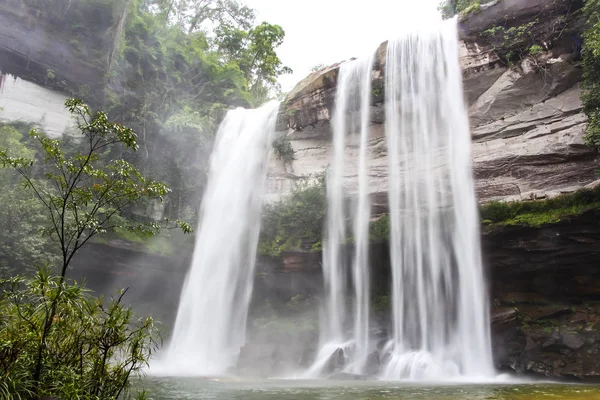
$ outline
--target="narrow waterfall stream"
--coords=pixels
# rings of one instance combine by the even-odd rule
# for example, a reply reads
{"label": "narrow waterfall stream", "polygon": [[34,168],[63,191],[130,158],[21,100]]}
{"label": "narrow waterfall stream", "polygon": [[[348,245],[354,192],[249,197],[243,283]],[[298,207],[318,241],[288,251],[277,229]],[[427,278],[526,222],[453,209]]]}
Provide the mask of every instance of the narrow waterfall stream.
{"label": "narrow waterfall stream", "polygon": [[[368,188],[368,132],[370,112],[371,84],[371,74],[374,57],[361,60],[356,60],[342,64],[339,69],[333,129],[334,154],[327,181],[327,193],[328,213],[323,265],[325,286],[325,303],[321,335],[321,347],[315,363],[309,372],[309,377],[320,374],[333,353],[342,349],[348,365],[346,369],[351,373],[362,374],[369,349],[369,332],[370,282],[368,261],[370,204]],[[350,161],[358,164],[356,173],[358,181],[358,192],[354,206],[350,209],[346,204],[348,195],[344,189],[345,178],[349,173]],[[345,269],[352,264],[353,306],[352,320],[353,334],[348,334],[346,328],[348,316],[346,305],[348,273]],[[345,153],[351,135],[358,136],[358,160],[348,160]],[[354,239],[353,261],[344,259],[343,245],[350,232]],[[347,224],[348,220],[352,221],[351,233]]]}
{"label": "narrow waterfall stream", "polygon": [[419,28],[388,42],[386,65],[386,131],[390,170],[389,193],[391,224],[391,239],[390,243],[392,266],[393,336],[387,348],[391,354],[384,373],[385,379],[447,379],[459,376],[493,376],[488,311],[480,251],[480,236],[470,154],[471,142],[467,112],[463,98],[462,78],[459,66],[456,21],[452,20],[442,24]]}
{"label": "narrow waterfall stream", "polygon": [[238,109],[228,112],[219,129],[211,159],[208,183],[203,199],[192,264],[183,288],[173,334],[162,358],[152,365],[152,373],[185,376],[201,376],[222,374],[235,364],[240,348],[244,343],[248,310],[253,286],[255,260],[260,223],[260,209],[262,202],[262,192],[266,175],[267,156],[279,106],[278,102],[271,102],[255,110]]}

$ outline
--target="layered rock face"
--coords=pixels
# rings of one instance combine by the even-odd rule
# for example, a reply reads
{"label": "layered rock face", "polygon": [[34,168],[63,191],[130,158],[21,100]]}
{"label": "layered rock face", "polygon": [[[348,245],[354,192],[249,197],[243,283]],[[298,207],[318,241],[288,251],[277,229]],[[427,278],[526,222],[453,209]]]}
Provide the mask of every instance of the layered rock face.
{"label": "layered rock face", "polygon": [[[581,75],[577,31],[581,31],[581,21],[574,11],[579,5],[577,1],[505,0],[489,3],[479,12],[462,18],[459,24],[461,38],[460,61],[463,72],[465,98],[468,105],[473,139],[472,158],[477,190],[480,202],[495,200],[520,200],[552,196],[581,188],[597,178],[594,172],[600,160],[598,154],[584,145],[582,139],[587,120],[582,112],[579,83]],[[290,141],[295,151],[295,160],[289,163],[273,159],[269,172],[268,189],[271,199],[284,195],[298,176],[322,172],[329,165],[332,155],[330,118],[333,113],[338,64],[308,76],[296,86],[283,105],[279,120],[279,129]],[[385,142],[383,80],[386,46],[384,42],[377,51],[373,75],[372,118],[370,141],[369,183],[375,206],[385,205],[387,194],[387,150]],[[515,66],[500,58],[497,40],[482,33],[508,20],[517,27],[529,26],[527,21],[538,21],[530,28],[536,31],[536,37],[558,36],[552,43],[546,43],[550,49],[540,54],[524,56]],[[346,155],[349,165],[345,185],[351,196],[356,190],[358,132],[350,137]],[[568,34],[556,34],[556,29],[564,29]]]}
{"label": "layered rock face", "polygon": [[492,316],[492,334],[496,364],[499,369],[513,372],[538,374],[555,377],[597,380],[600,375],[600,269],[597,264],[600,257],[600,212],[591,210],[581,215],[539,228],[505,227],[498,231],[484,234],[482,242],[491,282]]}

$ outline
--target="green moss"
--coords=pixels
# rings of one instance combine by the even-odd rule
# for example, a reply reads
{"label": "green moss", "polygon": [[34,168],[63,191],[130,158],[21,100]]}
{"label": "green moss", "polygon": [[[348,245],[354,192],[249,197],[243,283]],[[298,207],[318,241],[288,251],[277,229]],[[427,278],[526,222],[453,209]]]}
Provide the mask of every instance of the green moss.
{"label": "green moss", "polygon": [[593,189],[583,189],[573,193],[559,196],[551,199],[520,202],[491,202],[481,207],[480,212],[481,218],[491,227],[499,225],[516,225],[538,227],[544,225],[560,222],[562,218],[579,215],[589,209],[600,209],[600,186]]}
{"label": "green moss", "polygon": [[382,95],[384,90],[384,85],[382,84],[377,84],[379,85],[374,85],[372,89],[372,94],[374,97],[378,97]]}
{"label": "green moss", "polygon": [[120,241],[125,242],[126,247],[135,249],[138,251],[166,256],[172,256],[180,253],[176,242],[172,236],[168,233],[162,233],[153,237],[147,237],[143,236],[124,228],[116,228],[115,230],[104,234],[96,235],[91,242],[106,244],[116,241]]}

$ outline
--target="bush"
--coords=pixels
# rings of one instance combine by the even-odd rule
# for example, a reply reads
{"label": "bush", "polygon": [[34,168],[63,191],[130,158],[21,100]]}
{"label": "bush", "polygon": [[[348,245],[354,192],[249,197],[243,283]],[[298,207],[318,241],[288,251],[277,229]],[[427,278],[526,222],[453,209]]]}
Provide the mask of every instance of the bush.
{"label": "bush", "polygon": [[289,196],[273,204],[266,204],[263,209],[263,218],[259,246],[259,253],[267,255],[277,256],[283,251],[294,248],[300,248],[304,243],[313,244],[321,241],[327,204],[324,174],[312,178],[304,178],[296,182]]}
{"label": "bush", "polygon": [[388,240],[390,233],[390,220],[389,215],[385,215],[370,223],[369,231],[370,239],[373,240]]}
{"label": "bush", "polygon": [[[121,302],[122,295],[108,302],[92,297],[81,285],[65,283],[44,269],[29,279],[18,277],[0,281],[5,289],[0,301],[0,397],[4,399],[36,398],[47,396],[54,396],[64,400],[73,399],[112,399],[130,394],[130,378],[140,373],[159,343],[159,337],[154,321],[150,318],[140,319],[134,316],[130,308],[124,307]],[[39,370],[39,378],[34,378]]]}
{"label": "bush", "polygon": [[532,45],[529,49],[529,54],[532,56],[536,56],[541,54],[542,52],[543,54],[543,48],[539,45]]}
{"label": "bush", "polygon": [[278,159],[282,160],[285,162],[292,162],[295,158],[294,156],[295,152],[289,140],[283,136],[281,136],[273,141],[272,145],[274,152]]}

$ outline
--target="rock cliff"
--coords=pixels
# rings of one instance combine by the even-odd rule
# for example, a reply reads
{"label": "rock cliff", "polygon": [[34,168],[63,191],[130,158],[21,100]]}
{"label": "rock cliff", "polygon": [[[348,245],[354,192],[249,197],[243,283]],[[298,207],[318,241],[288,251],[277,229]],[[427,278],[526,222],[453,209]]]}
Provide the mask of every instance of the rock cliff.
{"label": "rock cliff", "polygon": [[[482,6],[481,10],[459,18],[460,62],[463,73],[465,98],[468,105],[473,139],[472,158],[477,190],[480,202],[495,200],[518,200],[551,196],[581,188],[596,179],[595,170],[600,159],[597,153],[584,146],[582,136],[586,122],[582,109],[579,85],[581,70],[579,59],[579,37],[582,25],[578,1],[500,0]],[[295,151],[295,159],[290,164],[274,159],[269,170],[268,191],[271,198],[276,198],[286,193],[297,176],[322,172],[328,165],[332,155],[330,119],[332,114],[339,63],[310,75],[296,86],[283,104],[278,122],[279,131],[289,139]],[[387,194],[387,151],[385,141],[383,83],[386,42],[377,49],[373,74],[372,117],[370,132],[369,182],[375,205],[385,205]],[[345,184],[351,195],[356,189],[357,145],[358,135],[351,135],[346,152],[350,165]],[[541,50],[529,55],[529,47],[539,41]],[[517,50],[519,54],[519,61],[509,60]]]}
{"label": "rock cliff", "polygon": [[0,71],[13,74],[27,80],[68,93],[77,93],[80,97],[84,86],[86,91],[104,88],[107,69],[114,44],[113,38],[117,16],[113,16],[113,10],[108,9],[100,3],[90,3],[86,5],[84,16],[78,19],[81,23],[69,22],[75,7],[71,8],[69,3],[64,4],[64,10],[54,9],[41,11],[29,2],[21,0],[4,0],[0,6]]}

